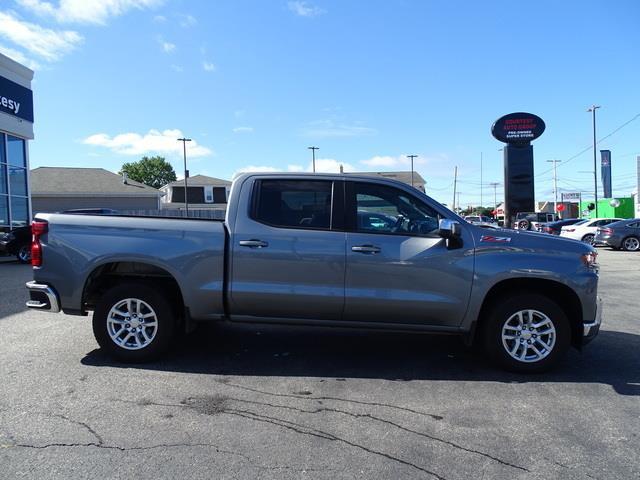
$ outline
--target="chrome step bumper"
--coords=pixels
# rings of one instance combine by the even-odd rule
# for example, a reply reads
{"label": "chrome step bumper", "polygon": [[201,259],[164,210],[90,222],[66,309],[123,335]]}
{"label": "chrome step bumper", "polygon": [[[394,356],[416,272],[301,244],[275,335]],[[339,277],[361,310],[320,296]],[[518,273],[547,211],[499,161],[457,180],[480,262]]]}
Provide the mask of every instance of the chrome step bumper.
{"label": "chrome step bumper", "polygon": [[60,307],[57,294],[50,285],[40,284],[34,281],[26,282],[26,287],[29,291],[30,295],[30,300],[26,302],[26,306],[29,308],[55,313],[60,312]]}

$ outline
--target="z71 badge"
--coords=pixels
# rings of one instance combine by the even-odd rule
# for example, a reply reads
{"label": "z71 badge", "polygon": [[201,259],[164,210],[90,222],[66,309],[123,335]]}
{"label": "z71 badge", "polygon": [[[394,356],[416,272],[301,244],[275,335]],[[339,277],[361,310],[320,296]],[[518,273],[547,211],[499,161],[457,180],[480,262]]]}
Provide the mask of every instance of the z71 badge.
{"label": "z71 badge", "polygon": [[491,243],[508,243],[511,241],[511,237],[502,237],[486,235],[482,235],[480,239],[480,242]]}

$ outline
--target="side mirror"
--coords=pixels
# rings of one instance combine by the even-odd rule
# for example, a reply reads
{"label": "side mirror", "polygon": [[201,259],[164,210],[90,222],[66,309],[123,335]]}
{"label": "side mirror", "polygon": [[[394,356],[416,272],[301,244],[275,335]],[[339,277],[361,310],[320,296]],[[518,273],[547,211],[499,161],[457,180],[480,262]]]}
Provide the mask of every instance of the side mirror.
{"label": "side mirror", "polygon": [[439,236],[446,239],[455,239],[460,237],[461,233],[461,227],[458,221],[447,219],[441,219],[439,222]]}

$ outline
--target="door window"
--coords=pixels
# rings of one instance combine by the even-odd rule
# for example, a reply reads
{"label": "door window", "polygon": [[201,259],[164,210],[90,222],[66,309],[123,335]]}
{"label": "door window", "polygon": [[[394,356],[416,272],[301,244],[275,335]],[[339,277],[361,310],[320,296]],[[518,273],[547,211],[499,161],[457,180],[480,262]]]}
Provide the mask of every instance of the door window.
{"label": "door window", "polygon": [[439,226],[439,216],[433,209],[402,190],[383,185],[364,183],[353,183],[353,197],[355,197],[355,218],[351,220],[353,230],[363,233],[375,233],[405,235],[436,236]]}
{"label": "door window", "polygon": [[331,229],[332,193],[332,181],[273,180],[263,180],[258,183],[256,201],[253,216],[255,220],[275,227],[290,228]]}

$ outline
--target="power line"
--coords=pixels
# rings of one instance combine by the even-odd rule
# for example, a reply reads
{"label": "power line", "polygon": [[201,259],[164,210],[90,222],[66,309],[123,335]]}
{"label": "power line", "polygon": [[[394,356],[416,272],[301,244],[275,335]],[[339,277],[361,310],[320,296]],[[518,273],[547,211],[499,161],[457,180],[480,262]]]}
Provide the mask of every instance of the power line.
{"label": "power line", "polygon": [[[632,118],[621,125],[605,136],[599,139],[596,143],[596,145],[600,143],[613,135],[640,117],[640,112]],[[571,157],[567,159],[562,161],[558,166],[562,166],[577,158],[592,149],[594,145],[590,145]],[[550,172],[554,170],[552,168],[535,175],[536,178]]]}

